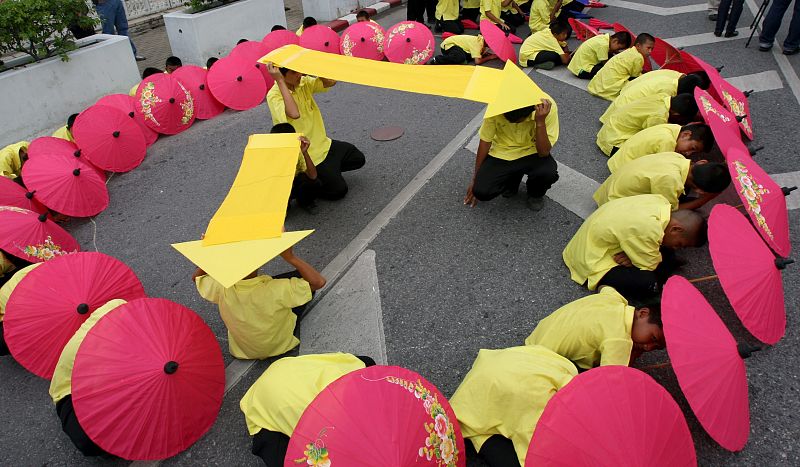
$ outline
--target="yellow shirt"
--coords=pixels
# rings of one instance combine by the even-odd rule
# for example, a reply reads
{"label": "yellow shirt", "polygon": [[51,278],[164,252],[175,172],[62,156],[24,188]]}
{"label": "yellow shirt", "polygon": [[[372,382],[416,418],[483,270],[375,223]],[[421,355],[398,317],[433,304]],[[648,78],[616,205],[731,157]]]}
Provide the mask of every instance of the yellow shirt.
{"label": "yellow shirt", "polygon": [[605,154],[609,156],[613,147],[618,147],[642,130],[657,125],[668,123],[671,97],[659,94],[642,98],[617,109],[614,114],[610,115],[606,122],[598,133],[596,143]]}
{"label": "yellow shirt", "polygon": [[587,72],[591,72],[592,68],[601,62],[608,60],[610,38],[610,34],[601,34],[588,39],[580,45],[574,53],[567,67],[577,77],[581,71]]}
{"label": "yellow shirt", "polygon": [[543,0],[533,0],[530,10],[529,17],[529,27],[532,34],[544,30],[549,30],[550,16],[555,3],[555,1]]}
{"label": "yellow shirt", "polygon": [[541,345],[570,360],[582,369],[589,369],[597,366],[612,365],[628,366],[633,345],[631,334],[635,308],[628,305],[627,300],[611,287],[604,287],[599,293],[590,295],[567,304],[540,321],[534,330],[525,341],[525,345]]}
{"label": "yellow shirt", "polygon": [[481,14],[480,20],[489,20],[488,16],[486,16],[486,12],[490,12],[500,21],[502,6],[502,0],[481,0],[480,6],[480,10]]}
{"label": "yellow shirt", "polygon": [[462,7],[466,9],[479,9],[481,5],[481,0],[463,0],[462,3]]}
{"label": "yellow shirt", "polygon": [[298,37],[301,36],[304,30],[304,26],[300,25],[302,26],[296,31],[296,34]]}
{"label": "yellow shirt", "polygon": [[[43,263],[34,263],[16,272],[0,289],[0,321],[4,320],[5,308],[11,295],[19,283],[35,268]],[[13,269],[13,263],[12,265],[12,271]],[[2,256],[1,252],[0,256]]]}
{"label": "yellow shirt", "polygon": [[127,302],[121,299],[113,299],[91,313],[88,319],[84,322],[67,343],[62,351],[52,377],[49,392],[54,404],[58,403],[62,399],[71,393],[71,379],[75,358],[81,344],[92,327],[104,316],[113,310]]}
{"label": "yellow shirt", "polygon": [[674,152],[681,129],[681,125],[665,123],[647,128],[637,133],[619,146],[619,150],[609,159],[607,163],[609,170],[613,173],[622,166],[633,160],[646,155],[664,152]]}
{"label": "yellow shirt", "polygon": [[[537,153],[536,146],[536,125],[534,113],[520,123],[511,123],[501,114],[484,120],[479,132],[480,139],[492,143],[488,154],[502,160],[514,160]],[[559,129],[558,110],[555,102],[550,96],[546,96],[552,103],[552,108],[545,120],[548,135],[551,145],[555,145],[559,136]]]}
{"label": "yellow shirt", "polygon": [[457,20],[459,16],[459,0],[439,0],[436,7],[435,14],[435,18],[441,20],[449,21],[450,20]]}
{"label": "yellow shirt", "polygon": [[558,41],[549,29],[545,29],[537,32],[526,38],[521,46],[520,50],[519,65],[526,68],[528,60],[534,60],[540,51],[551,51],[560,55],[564,53]]}
{"label": "yellow shirt", "polygon": [[27,150],[30,142],[24,141],[17,142],[0,149],[0,175],[12,179],[17,178],[21,172],[22,162],[19,153],[21,148]]}
{"label": "yellow shirt", "polygon": [[285,353],[298,345],[299,341],[293,334],[297,317],[291,309],[311,301],[311,290],[308,282],[301,278],[277,279],[264,275],[240,281],[227,289],[208,275],[198,277],[195,281],[198,292],[204,299],[219,305],[219,311],[228,331],[229,351],[237,359],[263,359]]}
{"label": "yellow shirt", "polygon": [[480,35],[475,36],[464,34],[462,35],[456,35],[446,38],[441,44],[441,50],[444,51],[449,49],[454,46],[457,46],[469,54],[474,59],[479,59],[482,55],[482,50],[484,46],[484,38]]}
{"label": "yellow shirt", "polygon": [[671,206],[667,200],[659,195],[648,194],[623,198],[608,202],[599,208],[587,218],[567,245],[562,254],[563,259],[570,271],[572,280],[582,285],[588,281],[588,290],[594,290],[597,284],[609,270],[618,265],[612,257],[616,254],[624,251],[636,268],[653,271],[661,261],[660,247],[666,227],[670,220]]}
{"label": "yellow shirt", "polygon": [[612,57],[608,61],[590,81],[587,88],[589,93],[610,101],[617,97],[622,89],[631,77],[637,77],[641,75],[644,62],[644,58],[634,46]]}
{"label": "yellow shirt", "polygon": [[318,165],[324,161],[330,148],[331,139],[327,136],[321,112],[314,99],[313,94],[327,91],[321,79],[317,77],[303,76],[299,84],[291,93],[300,112],[300,118],[292,119],[287,117],[285,111],[285,103],[277,84],[272,87],[267,95],[267,103],[271,112],[273,125],[280,123],[291,123],[296,132],[304,134],[311,142],[308,152],[313,162]]}
{"label": "yellow shirt", "polygon": [[51,136],[54,137],[63,139],[72,142],[74,142],[74,140],[70,130],[67,129],[66,125],[56,130]]}
{"label": "yellow shirt", "polygon": [[140,83],[137,83],[131,88],[129,92],[129,96],[135,97],[138,90],[139,84]]}
{"label": "yellow shirt", "polygon": [[521,466],[525,464],[525,457],[536,425],[547,403],[553,395],[570,381],[577,373],[576,367],[568,360],[541,346],[522,346],[498,350],[481,349],[472,367],[450,400],[451,405],[460,424],[464,438],[469,439],[478,451],[489,437],[496,434],[504,436],[512,441]]}
{"label": "yellow shirt", "polygon": [[630,162],[608,177],[602,185],[595,192],[593,198],[598,206],[602,205],[611,200],[644,194],[659,194],[669,201],[673,210],[677,210],[679,206],[679,197],[684,193],[686,180],[689,173],[691,161],[680,154],[672,152],[665,152],[644,156]]}
{"label": "yellow shirt", "polygon": [[604,124],[609,115],[613,114],[615,110],[641,98],[656,94],[667,95],[671,97],[675,96],[677,93],[678,80],[683,74],[672,70],[656,70],[644,74],[637,78],[627,83],[620,92],[619,96],[611,103],[599,120]]}
{"label": "yellow shirt", "polygon": [[340,353],[316,354],[282,358],[271,364],[248,390],[240,402],[240,409],[244,414],[249,434],[254,435],[262,429],[279,432],[290,437],[304,410],[325,387],[342,376],[351,372],[365,367],[364,362],[350,354]]}

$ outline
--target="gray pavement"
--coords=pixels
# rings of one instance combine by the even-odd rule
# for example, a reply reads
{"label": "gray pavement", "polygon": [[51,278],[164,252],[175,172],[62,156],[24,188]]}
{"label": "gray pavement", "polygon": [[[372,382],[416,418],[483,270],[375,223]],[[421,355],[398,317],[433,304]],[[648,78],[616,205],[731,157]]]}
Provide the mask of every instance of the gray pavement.
{"label": "gray pavement", "polygon": [[[525,209],[523,196],[483,203],[472,209],[461,205],[474,162],[474,152],[462,147],[424,184],[415,184],[418,191],[367,244],[366,269],[374,258],[375,275],[358,275],[329,286],[327,294],[309,314],[337,311],[343,314],[380,311],[388,361],[419,372],[451,396],[480,349],[519,345],[540,319],[561,305],[588,293],[570,280],[559,254],[583,219],[551,198],[537,214]],[[149,295],[172,299],[195,309],[214,330],[229,364],[225,330],[215,307],[199,299],[189,278],[194,268],[168,244],[197,238],[224,197],[236,173],[248,135],[270,129],[269,111],[262,105],[245,113],[228,111],[213,120],[198,123],[181,135],[161,138],[150,150],[142,166],[130,173],[115,176],[110,180],[111,206],[96,218],[97,232],[89,221],[75,221],[68,227],[87,251],[96,248],[126,261],[139,275]],[[483,108],[471,102],[373,89],[342,83],[318,98],[330,136],[355,143],[368,157],[364,169],[346,175],[351,191],[340,203],[319,202],[320,213],[314,217],[294,208],[287,215],[287,230],[313,228],[317,231],[297,246],[296,253],[322,270],[419,174]],[[669,367],[648,372],[670,392],[686,414],[701,466],[767,466],[800,465],[800,410],[798,306],[800,275],[792,266],[783,273],[787,311],[787,334],[777,345],[757,353],[747,361],[752,429],[747,446],[739,453],[726,452],[705,433],[690,410]],[[28,373],[8,357],[0,360],[0,390],[4,395],[0,416],[7,428],[0,432],[0,465],[72,465],[123,464],[117,459],[82,459],[62,432],[47,393],[48,383]],[[561,137],[553,152],[560,163],[599,183],[607,176],[606,159],[593,143],[605,103],[567,84],[539,73],[530,76],[560,104]],[[750,99],[757,144],[765,146],[756,159],[770,174],[800,171],[794,152],[800,141],[793,124],[800,119],[800,105],[781,71],[784,88],[755,93]],[[171,465],[257,465],[238,405],[240,397],[270,362],[257,362],[227,394],[219,418],[210,432],[187,451],[163,463]],[[592,13],[605,21],[619,21],[633,29],[672,38],[712,30],[703,12],[663,16],[610,7]],[[725,64],[723,76],[738,76],[779,69],[772,54],[743,49],[744,39],[687,48],[714,65]],[[739,342],[757,343],[737,320],[718,283],[708,282],[699,286]],[[680,253],[689,262],[681,272],[688,278],[712,274],[713,268],[706,248]],[[381,143],[368,138],[371,128],[389,124],[403,126],[407,133],[396,141]],[[320,340],[349,339],[360,345],[359,333],[327,335],[312,318],[301,323],[300,335],[321,335]],[[669,7],[699,4],[697,0],[638,0],[640,4]],[[405,18],[404,8],[393,9],[379,20],[385,27]],[[800,247],[797,232],[800,209],[789,211],[795,252]],[[667,360],[666,352],[656,352],[643,359],[641,366]],[[278,258],[263,268],[268,273],[283,272],[286,267]],[[346,293],[360,293],[359,306],[347,306]],[[367,293],[377,276],[379,298]],[[799,56],[788,58],[797,71]],[[749,24],[747,9],[739,26]],[[483,465],[472,458],[468,465]]]}

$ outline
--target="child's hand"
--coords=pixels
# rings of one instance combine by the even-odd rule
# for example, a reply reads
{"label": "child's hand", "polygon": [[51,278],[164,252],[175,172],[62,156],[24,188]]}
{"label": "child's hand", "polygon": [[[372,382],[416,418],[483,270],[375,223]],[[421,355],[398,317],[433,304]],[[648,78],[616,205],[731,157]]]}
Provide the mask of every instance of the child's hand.
{"label": "child's hand", "polygon": [[618,264],[625,267],[632,267],[633,265],[632,261],[629,258],[625,252],[621,252],[616,254],[613,256],[614,261]]}
{"label": "child's hand", "polygon": [[538,121],[544,121],[546,117],[551,111],[552,105],[551,101],[547,99],[543,99],[539,105],[536,105],[535,118]]}
{"label": "child's hand", "polygon": [[298,139],[301,143],[300,147],[301,151],[305,153],[309,148],[311,143],[309,139],[307,137],[303,136],[299,136]]}
{"label": "child's hand", "polygon": [[284,260],[289,261],[294,258],[294,255],[291,246],[284,251],[279,255],[284,259]]}
{"label": "child's hand", "polygon": [[276,81],[283,80],[283,76],[281,73],[279,68],[274,66],[273,62],[269,62],[268,64],[267,62],[267,69],[271,77]]}
{"label": "child's hand", "polygon": [[503,30],[506,31],[510,31],[510,27],[505,23],[501,23],[497,25]]}
{"label": "child's hand", "polygon": [[468,188],[467,193],[464,199],[464,205],[469,205],[470,207],[474,207],[477,203],[478,201],[476,197],[474,196],[473,191],[473,187],[474,183],[471,183]]}

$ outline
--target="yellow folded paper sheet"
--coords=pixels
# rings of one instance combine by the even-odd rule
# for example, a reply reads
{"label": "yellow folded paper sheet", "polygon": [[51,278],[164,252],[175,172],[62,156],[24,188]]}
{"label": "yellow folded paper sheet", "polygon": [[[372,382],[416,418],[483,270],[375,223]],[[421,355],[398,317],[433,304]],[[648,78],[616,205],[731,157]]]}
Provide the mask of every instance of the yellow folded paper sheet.
{"label": "yellow folded paper sheet", "polygon": [[172,244],[174,248],[226,288],[230,287],[275,257],[313,232],[313,230],[285,232],[278,237],[258,240],[249,240],[210,246],[204,246],[201,240]]}
{"label": "yellow folded paper sheet", "polygon": [[239,171],[227,196],[211,220],[205,233],[202,245],[207,246],[239,241],[271,238],[280,236],[284,223],[287,207],[300,150],[299,134],[258,134],[250,136]]}
{"label": "yellow folded paper sheet", "polygon": [[297,45],[287,45],[271,52],[258,61],[265,63],[272,62],[279,66],[288,68],[306,74],[325,77],[330,79],[368,86],[438,96],[459,98],[489,104],[485,117],[489,117],[522,107],[538,104],[545,95],[535,83],[511,61],[506,62],[504,70],[478,66],[447,65],[441,66],[426,66],[391,63],[327,53],[306,49]]}

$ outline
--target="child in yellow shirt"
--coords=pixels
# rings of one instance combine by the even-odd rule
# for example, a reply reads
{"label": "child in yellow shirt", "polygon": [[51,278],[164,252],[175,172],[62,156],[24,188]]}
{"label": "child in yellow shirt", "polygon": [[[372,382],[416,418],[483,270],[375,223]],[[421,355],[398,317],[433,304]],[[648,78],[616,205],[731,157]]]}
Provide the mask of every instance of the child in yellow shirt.
{"label": "child in yellow shirt", "polygon": [[75,113],[68,117],[66,125],[56,130],[51,136],[69,141],[74,143],[74,139],[71,130],[74,124],[75,120],[79,114]]}
{"label": "child in yellow shirt", "polygon": [[712,131],[709,126],[703,123],[692,123],[682,126],[676,124],[664,123],[640,131],[619,146],[619,150],[611,156],[606,164],[612,174],[621,167],[637,158],[652,154],[668,152],[675,152],[689,158],[698,153],[708,153],[713,149],[715,142]]}
{"label": "child in yellow shirt", "polygon": [[473,35],[464,34],[451,36],[442,41],[440,47],[442,54],[434,57],[427,63],[430,65],[458,65],[473,62],[478,65],[497,56],[488,54],[488,49],[482,36],[480,35]]}
{"label": "child in yellow shirt", "polygon": [[653,36],[643,32],[637,36],[634,47],[618,54],[610,59],[596,74],[589,83],[587,90],[591,94],[610,101],[617,97],[628,81],[641,75],[644,62],[648,60],[656,41]]}
{"label": "child in yellow shirt", "polygon": [[27,141],[21,141],[17,143],[12,144],[0,149],[0,176],[2,176],[19,182],[22,167],[27,159],[27,150],[30,143]]}
{"label": "child in yellow shirt", "polygon": [[538,69],[551,70],[557,65],[568,64],[572,56],[569,50],[562,47],[560,44],[566,41],[569,32],[568,28],[565,24],[558,22],[553,22],[549,28],[535,33],[528,37],[523,43],[520,49],[519,65],[523,67],[533,67]]}
{"label": "child in yellow shirt", "polygon": [[611,35],[605,34],[601,34],[588,39],[579,46],[574,53],[568,65],[568,69],[576,76],[581,79],[592,79],[606,63],[610,57],[612,57],[621,51],[629,48],[631,44],[631,35],[625,31],[621,31]]}

